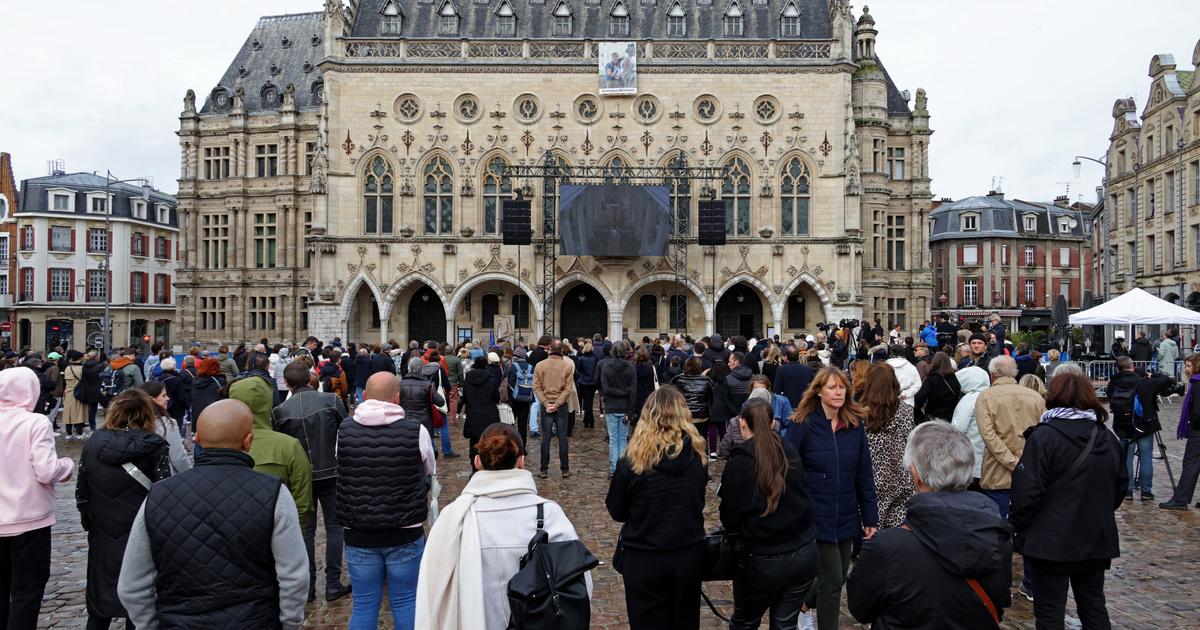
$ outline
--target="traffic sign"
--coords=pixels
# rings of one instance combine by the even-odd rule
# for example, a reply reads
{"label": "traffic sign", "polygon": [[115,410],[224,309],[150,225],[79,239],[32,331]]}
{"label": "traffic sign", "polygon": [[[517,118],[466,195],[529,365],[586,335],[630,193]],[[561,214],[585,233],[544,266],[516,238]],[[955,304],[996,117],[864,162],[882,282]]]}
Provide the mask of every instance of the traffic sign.
{"label": "traffic sign", "polygon": [[11,331],[12,327],[12,323],[8,321],[0,322],[0,331],[7,332]]}

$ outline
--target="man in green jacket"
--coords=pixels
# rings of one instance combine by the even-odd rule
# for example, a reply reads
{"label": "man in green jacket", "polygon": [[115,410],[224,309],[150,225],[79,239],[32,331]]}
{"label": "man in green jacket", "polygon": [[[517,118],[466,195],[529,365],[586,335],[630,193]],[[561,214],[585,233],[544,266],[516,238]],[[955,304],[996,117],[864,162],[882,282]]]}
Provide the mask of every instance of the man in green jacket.
{"label": "man in green jacket", "polygon": [[253,440],[249,453],[254,461],[254,470],[280,478],[291,494],[297,507],[301,529],[305,527],[312,516],[312,471],[310,462],[304,449],[298,440],[288,435],[274,431],[271,427],[271,415],[274,392],[272,387],[263,378],[251,377],[242,379],[229,386],[229,397],[244,403],[251,409],[253,416]]}

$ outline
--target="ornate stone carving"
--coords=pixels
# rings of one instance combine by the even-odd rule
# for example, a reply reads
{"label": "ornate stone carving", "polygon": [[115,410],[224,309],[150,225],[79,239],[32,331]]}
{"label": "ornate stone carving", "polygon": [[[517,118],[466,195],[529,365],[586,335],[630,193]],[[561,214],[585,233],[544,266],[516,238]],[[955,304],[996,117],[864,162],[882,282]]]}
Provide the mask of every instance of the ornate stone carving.
{"label": "ornate stone carving", "polygon": [[183,115],[187,116],[196,114],[195,101],[195,93],[192,89],[188,89],[185,94]]}
{"label": "ornate stone carving", "polygon": [[705,43],[693,42],[660,42],[655,42],[654,49],[654,57],[665,59],[703,59],[707,58],[707,46]]}
{"label": "ornate stone carving", "polygon": [[788,43],[780,42],[776,44],[775,53],[776,58],[785,59],[829,59],[831,55],[831,45],[827,43]]}
{"label": "ornate stone carving", "polygon": [[493,58],[520,58],[522,55],[522,45],[518,42],[468,42],[468,57]]}
{"label": "ornate stone carving", "polygon": [[451,243],[443,244],[443,254],[449,255],[453,255],[457,253],[456,245]]}
{"label": "ornate stone carving", "polygon": [[423,58],[452,58],[459,57],[461,53],[461,45],[457,42],[409,42],[407,49],[407,55],[410,57]]}
{"label": "ornate stone carving", "polygon": [[401,56],[401,45],[397,42],[346,42],[346,56],[353,58],[376,57],[393,58],[397,58]]}
{"label": "ornate stone carving", "polygon": [[534,42],[530,44],[529,56],[532,58],[569,58],[576,59],[584,56],[584,45],[580,42]]}
{"label": "ornate stone carving", "polygon": [[715,45],[714,56],[719,59],[764,59],[768,57],[768,45],[765,43],[719,43]]}

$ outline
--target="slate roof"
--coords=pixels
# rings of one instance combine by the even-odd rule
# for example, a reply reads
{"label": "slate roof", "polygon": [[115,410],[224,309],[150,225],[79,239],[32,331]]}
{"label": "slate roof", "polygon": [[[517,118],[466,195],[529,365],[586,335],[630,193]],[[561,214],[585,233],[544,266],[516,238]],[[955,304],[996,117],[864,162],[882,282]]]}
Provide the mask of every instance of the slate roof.
{"label": "slate roof", "polygon": [[[997,237],[1035,237],[1039,238],[1056,237],[1081,238],[1085,236],[1084,212],[1078,209],[1063,207],[1050,203],[1007,200],[1001,195],[972,196],[938,207],[929,214],[933,224],[930,234],[930,242],[960,239],[981,239]],[[966,231],[961,230],[963,214],[978,214],[978,230]],[[1059,230],[1058,217],[1065,217],[1076,219],[1076,226],[1064,232]],[[1031,231],[1024,228],[1024,217],[1030,214],[1037,216],[1036,228]]]}
{"label": "slate roof", "polygon": [[[685,40],[724,38],[724,15],[731,0],[621,0],[629,16],[629,36],[609,37],[610,13],[619,0],[507,0],[516,15],[516,35],[511,39],[580,39],[637,40],[642,39]],[[360,0],[351,33],[353,37],[390,37],[381,35],[381,11],[386,2],[395,2],[403,14],[402,29],[399,38],[496,38],[496,11],[504,0]],[[793,1],[800,13],[801,34],[794,39],[833,39],[826,0],[737,0],[743,17],[743,39],[780,38],[780,16],[787,4]],[[456,36],[441,36],[438,32],[438,17],[445,2],[451,2],[460,17],[460,28]],[[553,15],[561,1],[570,8],[573,19],[573,31],[569,37],[552,36]],[[686,37],[667,37],[667,15],[677,1],[686,13]]]}
{"label": "slate roof", "polygon": [[[74,215],[86,215],[92,218],[99,218],[105,215],[88,212],[86,194],[105,190],[106,178],[92,173],[81,172],[59,175],[54,175],[23,180],[21,188],[18,213],[33,212],[49,212],[66,215],[71,213],[53,210],[48,207],[47,190],[61,188],[75,191]],[[112,184],[113,200],[112,217],[125,218],[152,225],[165,225],[175,228],[179,227],[175,197],[154,189],[150,193],[146,219],[133,218],[131,212],[131,199],[143,197],[143,188],[132,184]],[[166,204],[170,206],[169,221],[165,224],[158,223],[155,204]]]}
{"label": "slate roof", "polygon": [[294,85],[296,106],[300,109],[317,107],[320,103],[319,95],[323,94],[323,84],[316,66],[324,57],[322,12],[262,17],[218,83],[208,94],[200,114],[222,113],[230,111],[236,86],[241,85],[245,92],[245,108],[247,113],[278,110],[285,87],[290,84]]}

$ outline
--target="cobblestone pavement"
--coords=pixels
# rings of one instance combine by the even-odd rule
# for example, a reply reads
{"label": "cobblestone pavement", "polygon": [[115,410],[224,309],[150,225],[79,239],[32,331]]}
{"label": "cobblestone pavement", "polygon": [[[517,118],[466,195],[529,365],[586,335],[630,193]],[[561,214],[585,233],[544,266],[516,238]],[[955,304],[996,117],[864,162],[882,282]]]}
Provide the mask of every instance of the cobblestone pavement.
{"label": "cobblestone pavement", "polygon": [[[1200,526],[1200,508],[1181,513],[1157,509],[1157,502],[1169,498],[1170,486],[1163,461],[1155,460],[1155,486],[1156,502],[1128,501],[1117,514],[1122,554],[1106,577],[1108,605],[1114,628],[1194,628],[1200,626],[1200,574],[1196,570],[1195,534]],[[605,563],[595,570],[592,628],[626,628],[622,578],[607,565],[620,527],[608,517],[603,502],[607,487],[607,446],[602,428],[586,429],[579,426],[571,443],[572,477],[564,481],[553,471],[549,480],[538,480],[539,494],[561,504],[587,546]],[[82,629],[85,618],[84,595],[86,568],[86,539],[73,503],[74,480],[59,488],[51,573],[38,628]],[[327,604],[321,597],[307,608],[305,628],[326,630],[345,629],[350,610],[351,597]],[[439,461],[439,475],[443,484],[443,505],[457,496],[469,477],[469,466],[465,458]],[[1014,594],[1014,606],[1006,612],[1004,628],[1033,628],[1032,604]],[[712,467],[705,521],[710,528],[718,524],[716,490],[722,466],[719,462]],[[727,615],[732,605],[729,583],[712,583],[704,587],[717,606]],[[1173,470],[1177,476],[1181,467],[1182,443],[1165,437]],[[78,460],[82,447],[81,442],[66,442],[59,438],[59,452]],[[702,628],[720,628],[724,625],[706,607],[702,613]],[[1163,409],[1164,424],[1174,427],[1178,405]],[[380,628],[392,628],[385,602]],[[843,609],[843,627],[859,627]],[[465,439],[455,437],[455,447],[466,453]],[[1019,556],[1014,563],[1014,575],[1019,575],[1021,564]],[[1068,601],[1068,623],[1072,622],[1073,603]],[[536,438],[530,441],[534,454],[538,445]]]}

